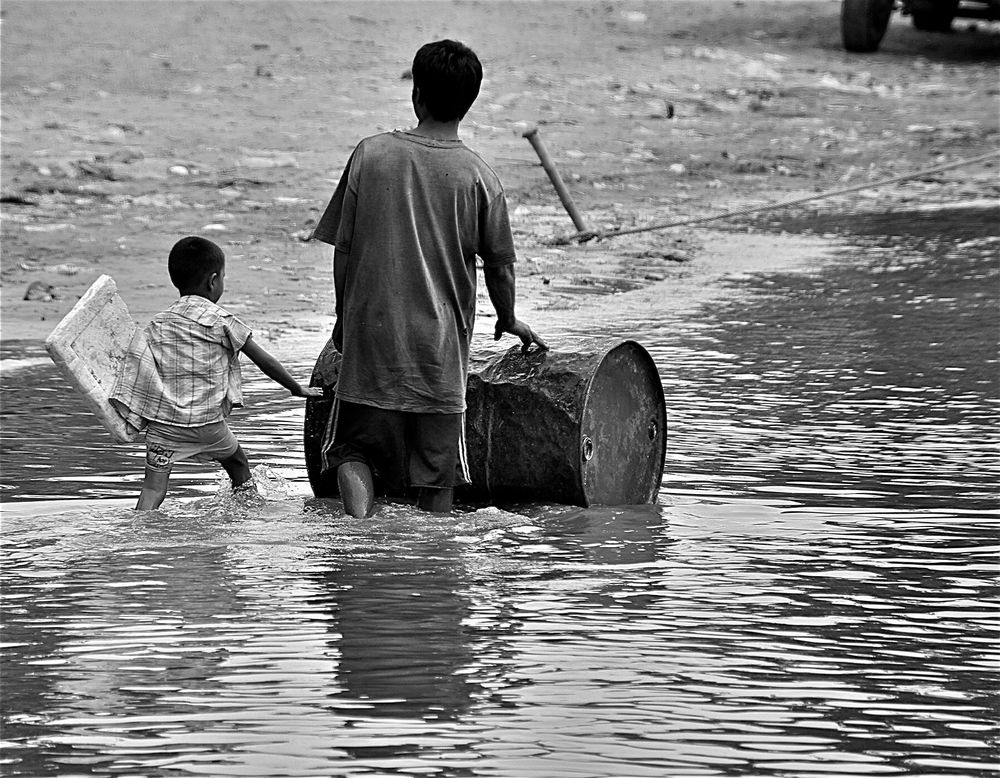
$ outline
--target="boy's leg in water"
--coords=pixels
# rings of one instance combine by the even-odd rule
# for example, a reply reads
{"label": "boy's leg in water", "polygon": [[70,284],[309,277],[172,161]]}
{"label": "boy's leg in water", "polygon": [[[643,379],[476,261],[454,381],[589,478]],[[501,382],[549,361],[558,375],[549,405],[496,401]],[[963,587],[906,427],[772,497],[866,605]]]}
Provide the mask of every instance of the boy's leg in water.
{"label": "boy's leg in water", "polygon": [[251,473],[248,460],[241,446],[237,445],[236,451],[228,457],[218,460],[221,465],[226,471],[232,482],[232,488],[234,492],[246,483],[251,480]]}
{"label": "boy's leg in water", "polygon": [[175,451],[162,443],[147,439],[145,460],[146,464],[144,480],[138,501],[135,510],[155,510],[161,505],[167,492]]}
{"label": "boy's leg in water", "polygon": [[337,475],[338,487],[343,501],[345,512],[356,518],[366,518],[372,515],[374,506],[374,487],[371,469],[366,463],[358,461],[346,461],[337,468]]}
{"label": "boy's leg in water", "polygon": [[452,511],[453,503],[454,488],[440,488],[424,487],[419,490],[418,497],[418,507],[422,510],[437,513],[446,513]]}
{"label": "boy's leg in water", "polygon": [[147,466],[145,470],[145,478],[135,510],[155,510],[161,505],[165,497],[168,487],[170,475],[170,469],[162,470],[155,470]]}

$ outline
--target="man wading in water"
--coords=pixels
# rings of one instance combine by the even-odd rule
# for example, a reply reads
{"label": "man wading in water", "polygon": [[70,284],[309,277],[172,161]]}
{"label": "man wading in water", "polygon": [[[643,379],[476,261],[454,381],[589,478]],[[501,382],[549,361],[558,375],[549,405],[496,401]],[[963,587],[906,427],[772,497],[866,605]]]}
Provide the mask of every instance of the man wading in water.
{"label": "man wading in water", "polygon": [[335,468],[346,511],[357,518],[372,514],[374,491],[400,497],[415,489],[420,509],[437,512],[451,511],[454,486],[468,482],[464,441],[465,390],[476,305],[476,255],[482,259],[488,294],[497,314],[494,339],[507,332],[520,338],[526,351],[533,343],[546,350],[545,342],[515,316],[515,253],[503,186],[490,166],[458,138],[459,124],[479,94],[483,67],[473,51],[457,41],[444,40],[424,45],[414,58],[412,102],[418,123],[414,129],[380,134],[362,140],[351,156],[313,237],[333,246],[337,320],[332,338],[342,360],[333,410],[332,440],[324,441],[324,469]]}

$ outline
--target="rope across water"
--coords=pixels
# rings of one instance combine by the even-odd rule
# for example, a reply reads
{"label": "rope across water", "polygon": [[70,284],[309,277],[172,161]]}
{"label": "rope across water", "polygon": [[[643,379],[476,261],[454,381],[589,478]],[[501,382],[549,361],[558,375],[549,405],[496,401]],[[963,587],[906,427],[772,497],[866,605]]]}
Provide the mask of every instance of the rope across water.
{"label": "rope across water", "polygon": [[1000,154],[1000,148],[975,157],[962,159],[890,178],[874,181],[763,205],[740,208],[712,215],[652,224],[638,227],[600,231],[586,231],[548,240],[549,245],[566,245],[573,241],[583,243],[593,240],[602,240],[627,235],[685,226],[779,209],[830,197],[901,182],[985,161]]}

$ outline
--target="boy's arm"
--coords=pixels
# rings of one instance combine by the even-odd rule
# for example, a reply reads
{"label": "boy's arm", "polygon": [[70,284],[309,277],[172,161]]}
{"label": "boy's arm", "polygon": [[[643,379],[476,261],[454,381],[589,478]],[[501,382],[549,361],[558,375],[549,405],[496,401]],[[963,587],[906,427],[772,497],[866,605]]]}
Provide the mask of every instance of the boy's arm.
{"label": "boy's arm", "polygon": [[484,267],[484,275],[490,299],[497,314],[497,322],[495,326],[494,339],[499,340],[504,332],[516,335],[522,342],[522,351],[526,352],[534,342],[543,350],[547,350],[548,346],[527,324],[517,319],[514,312],[515,302],[515,275],[513,262],[505,265]]}
{"label": "boy's arm", "polygon": [[293,378],[276,358],[258,344],[250,337],[245,342],[242,351],[263,373],[290,391],[293,396],[302,397],[322,397],[323,393],[321,388],[315,387],[303,387]]}

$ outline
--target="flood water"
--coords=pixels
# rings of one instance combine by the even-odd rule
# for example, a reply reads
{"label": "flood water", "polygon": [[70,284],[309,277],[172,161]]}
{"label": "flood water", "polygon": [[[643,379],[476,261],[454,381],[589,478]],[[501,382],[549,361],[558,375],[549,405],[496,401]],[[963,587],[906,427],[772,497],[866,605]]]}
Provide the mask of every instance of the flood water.
{"label": "flood water", "polygon": [[[301,461],[302,408],[247,369],[249,406],[232,424],[258,469],[261,497],[236,500],[211,468],[179,468],[164,512],[133,513],[142,462],[141,446],[112,448],[34,344],[6,343],[3,350],[3,774],[14,776],[475,776],[565,778],[600,776],[984,776],[997,774],[1000,673],[997,602],[1000,273],[997,209],[811,220],[811,229],[840,236],[815,272],[747,277],[726,297],[683,319],[628,307],[626,294],[605,335],[643,342],[661,369],[669,419],[667,462],[657,505],[615,508],[526,505],[461,511],[438,518],[395,504],[365,522],[344,517],[339,502],[311,499]],[[308,372],[315,354],[301,354],[296,368]]]}

